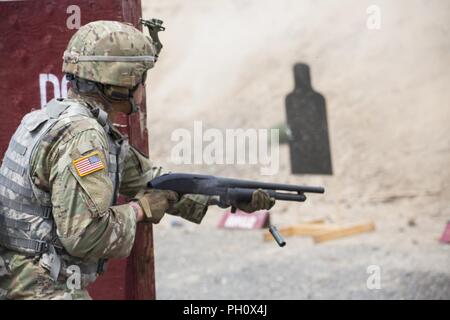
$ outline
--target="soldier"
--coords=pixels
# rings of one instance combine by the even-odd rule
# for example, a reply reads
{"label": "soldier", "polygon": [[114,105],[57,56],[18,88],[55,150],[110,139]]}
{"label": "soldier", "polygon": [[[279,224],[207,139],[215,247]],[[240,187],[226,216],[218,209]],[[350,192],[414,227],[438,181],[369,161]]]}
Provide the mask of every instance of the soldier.
{"label": "soldier", "polygon": [[[142,100],[147,71],[153,67],[161,47],[158,39],[152,39],[130,25],[111,21],[95,21],[80,28],[71,39],[63,57],[63,70],[72,84],[67,99],[53,99],[42,109],[26,114],[11,140],[0,169],[0,299],[90,299],[86,287],[103,271],[103,262],[107,259],[128,257],[133,245],[137,223],[158,223],[166,212],[200,224],[209,205],[218,202],[210,197],[198,195],[179,195],[172,191],[145,189],[148,181],[163,173],[163,169],[152,164],[150,160],[128,144],[127,140],[112,125],[111,121],[118,112],[129,114],[137,111]],[[274,200],[264,191],[256,190],[250,203],[236,203],[237,208],[249,212],[273,206]],[[80,270],[81,286],[68,288],[66,283],[73,270]],[[115,205],[118,194],[133,198],[128,204]]]}

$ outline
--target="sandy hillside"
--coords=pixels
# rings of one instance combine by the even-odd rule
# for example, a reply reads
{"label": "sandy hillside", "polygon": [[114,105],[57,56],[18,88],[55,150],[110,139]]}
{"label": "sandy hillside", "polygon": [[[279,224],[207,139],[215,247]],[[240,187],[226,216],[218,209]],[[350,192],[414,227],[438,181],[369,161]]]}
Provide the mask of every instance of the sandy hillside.
{"label": "sandy hillside", "polygon": [[[450,1],[376,1],[381,10],[381,30],[368,30],[366,9],[373,1],[344,0],[340,1],[255,1],[196,0],[191,2],[173,0],[144,2],[144,16],[164,19],[167,29],[161,36],[165,46],[158,64],[149,77],[148,96],[150,143],[152,159],[172,169],[269,180],[259,174],[259,166],[175,166],[168,157],[175,143],[170,140],[171,133],[178,128],[193,129],[193,120],[202,120],[205,127],[218,128],[266,128],[285,120],[284,98],[293,88],[292,65],[298,61],[310,64],[313,87],[326,97],[334,172],[333,176],[292,176],[290,171],[287,146],[280,147],[280,173],[268,179],[281,182],[324,185],[326,189],[326,196],[311,196],[298,215],[298,205],[283,203],[276,206],[274,222],[286,224],[308,217],[326,216],[336,221],[375,220],[378,229],[370,237],[382,251],[386,240],[392,245],[423,238],[427,244],[416,249],[419,256],[436,249],[436,268],[449,279],[450,252],[436,241],[450,215],[449,199],[450,195]],[[157,264],[176,272],[165,252],[184,234],[170,228],[169,219],[156,228]],[[209,215],[201,227],[192,227],[204,236],[213,237],[218,216]],[[176,288],[163,287],[175,280],[160,272],[159,290],[170,293],[161,297],[178,297]],[[428,271],[425,260],[421,260],[423,273]],[[174,243],[165,243],[165,237],[173,237]],[[391,258],[396,261],[403,259],[400,254]],[[362,237],[351,238],[361,242]]]}
{"label": "sandy hillside", "polygon": [[[373,200],[410,198],[435,197],[443,199],[450,195],[450,138],[448,127],[450,120],[450,92],[448,88],[450,73],[449,3],[444,1],[380,2],[382,17],[381,30],[371,31],[366,28],[366,9],[371,1],[284,1],[278,2],[244,1],[199,1],[186,5],[179,1],[169,1],[165,4],[143,5],[148,16],[158,16],[166,21],[167,30],[162,36],[165,46],[160,62],[150,75],[149,98],[149,124],[153,157],[173,168],[167,157],[175,143],[170,141],[171,131],[180,127],[192,130],[194,120],[202,120],[205,126],[221,128],[265,128],[285,119],[284,98],[293,88],[292,65],[300,61],[310,64],[314,88],[326,96],[335,176],[329,178],[303,177],[287,177],[293,181],[323,182],[329,191],[327,198],[338,200],[350,199],[359,203]],[[216,173],[239,171],[234,167],[214,166],[200,169]],[[281,157],[280,181],[289,175],[289,164],[286,157]],[[244,173],[256,176],[259,171],[257,167]],[[199,168],[188,166],[180,169],[192,171]]]}

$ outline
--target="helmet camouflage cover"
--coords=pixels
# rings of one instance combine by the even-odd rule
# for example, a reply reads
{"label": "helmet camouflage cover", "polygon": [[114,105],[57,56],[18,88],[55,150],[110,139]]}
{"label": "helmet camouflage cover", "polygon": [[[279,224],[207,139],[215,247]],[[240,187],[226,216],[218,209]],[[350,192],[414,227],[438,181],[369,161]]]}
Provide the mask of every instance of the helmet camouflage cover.
{"label": "helmet camouflage cover", "polygon": [[133,88],[143,80],[142,77],[147,70],[153,67],[156,61],[157,53],[156,47],[151,38],[145,35],[140,31],[132,26],[121,22],[113,21],[95,21],[82,26],[72,37],[63,56],[63,65],[62,72],[72,74],[80,78],[85,79],[104,84],[129,88]]}

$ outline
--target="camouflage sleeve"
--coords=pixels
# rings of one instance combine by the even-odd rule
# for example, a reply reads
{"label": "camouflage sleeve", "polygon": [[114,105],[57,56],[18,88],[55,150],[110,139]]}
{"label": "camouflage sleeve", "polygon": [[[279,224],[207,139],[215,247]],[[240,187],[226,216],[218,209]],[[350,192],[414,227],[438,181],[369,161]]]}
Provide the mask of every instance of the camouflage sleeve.
{"label": "camouflage sleeve", "polygon": [[146,188],[147,182],[160,175],[167,173],[162,167],[154,166],[150,160],[145,156],[137,150],[134,147],[130,146],[130,150],[125,160],[124,164],[124,168],[122,174],[122,182],[119,190],[122,195],[130,197],[134,197],[140,190]]}
{"label": "camouflage sleeve", "polygon": [[[141,189],[145,189],[148,181],[158,176],[170,172],[163,169],[162,167],[153,165],[151,160],[132,147],[131,148],[125,162],[120,193],[133,198]],[[166,213],[173,215],[179,216],[189,221],[200,224],[207,211],[209,196],[197,195],[185,195]]]}
{"label": "camouflage sleeve", "polygon": [[187,194],[182,197],[174,206],[173,208],[169,209],[168,213],[172,215],[179,216],[191,222],[195,223],[200,224],[206,213],[208,208],[208,202],[209,196],[201,195]]}
{"label": "camouflage sleeve", "polygon": [[[57,154],[52,161],[48,164],[50,175],[49,181],[52,198],[53,214],[57,228],[58,236],[64,247],[70,255],[90,260],[96,260],[102,258],[121,258],[129,255],[134,241],[136,226],[136,217],[132,207],[128,204],[116,206],[110,206],[113,195],[113,184],[109,177],[106,159],[108,145],[105,134],[95,126],[72,135],[58,146]],[[105,167],[85,175],[79,173],[74,162],[92,153],[98,157]],[[39,154],[45,154],[45,148],[41,148],[36,157],[40,158]],[[35,175],[39,177],[39,170],[45,166],[37,166]]]}

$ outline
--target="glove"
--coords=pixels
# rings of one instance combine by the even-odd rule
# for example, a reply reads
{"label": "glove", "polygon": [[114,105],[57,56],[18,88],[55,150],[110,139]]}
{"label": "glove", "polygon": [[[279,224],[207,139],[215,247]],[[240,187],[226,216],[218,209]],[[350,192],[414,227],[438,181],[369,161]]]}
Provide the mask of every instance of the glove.
{"label": "glove", "polygon": [[253,192],[251,202],[235,202],[233,201],[228,205],[223,206],[218,196],[214,196],[208,201],[208,205],[217,205],[223,208],[230,205],[243,211],[249,213],[260,210],[264,209],[268,210],[272,208],[275,203],[275,199],[270,197],[268,193],[262,189],[258,189]]}
{"label": "glove", "polygon": [[176,192],[168,190],[146,189],[147,190],[140,191],[133,200],[138,202],[144,213],[145,217],[144,222],[150,222],[156,224],[160,221],[166,212],[179,200],[179,196]]}
{"label": "glove", "polygon": [[239,202],[235,203],[231,203],[232,206],[237,208],[245,212],[250,213],[256,211],[265,209],[267,210],[271,209],[274,205],[275,203],[275,199],[270,197],[268,193],[262,189],[258,189],[253,192],[251,202],[242,203]]}

